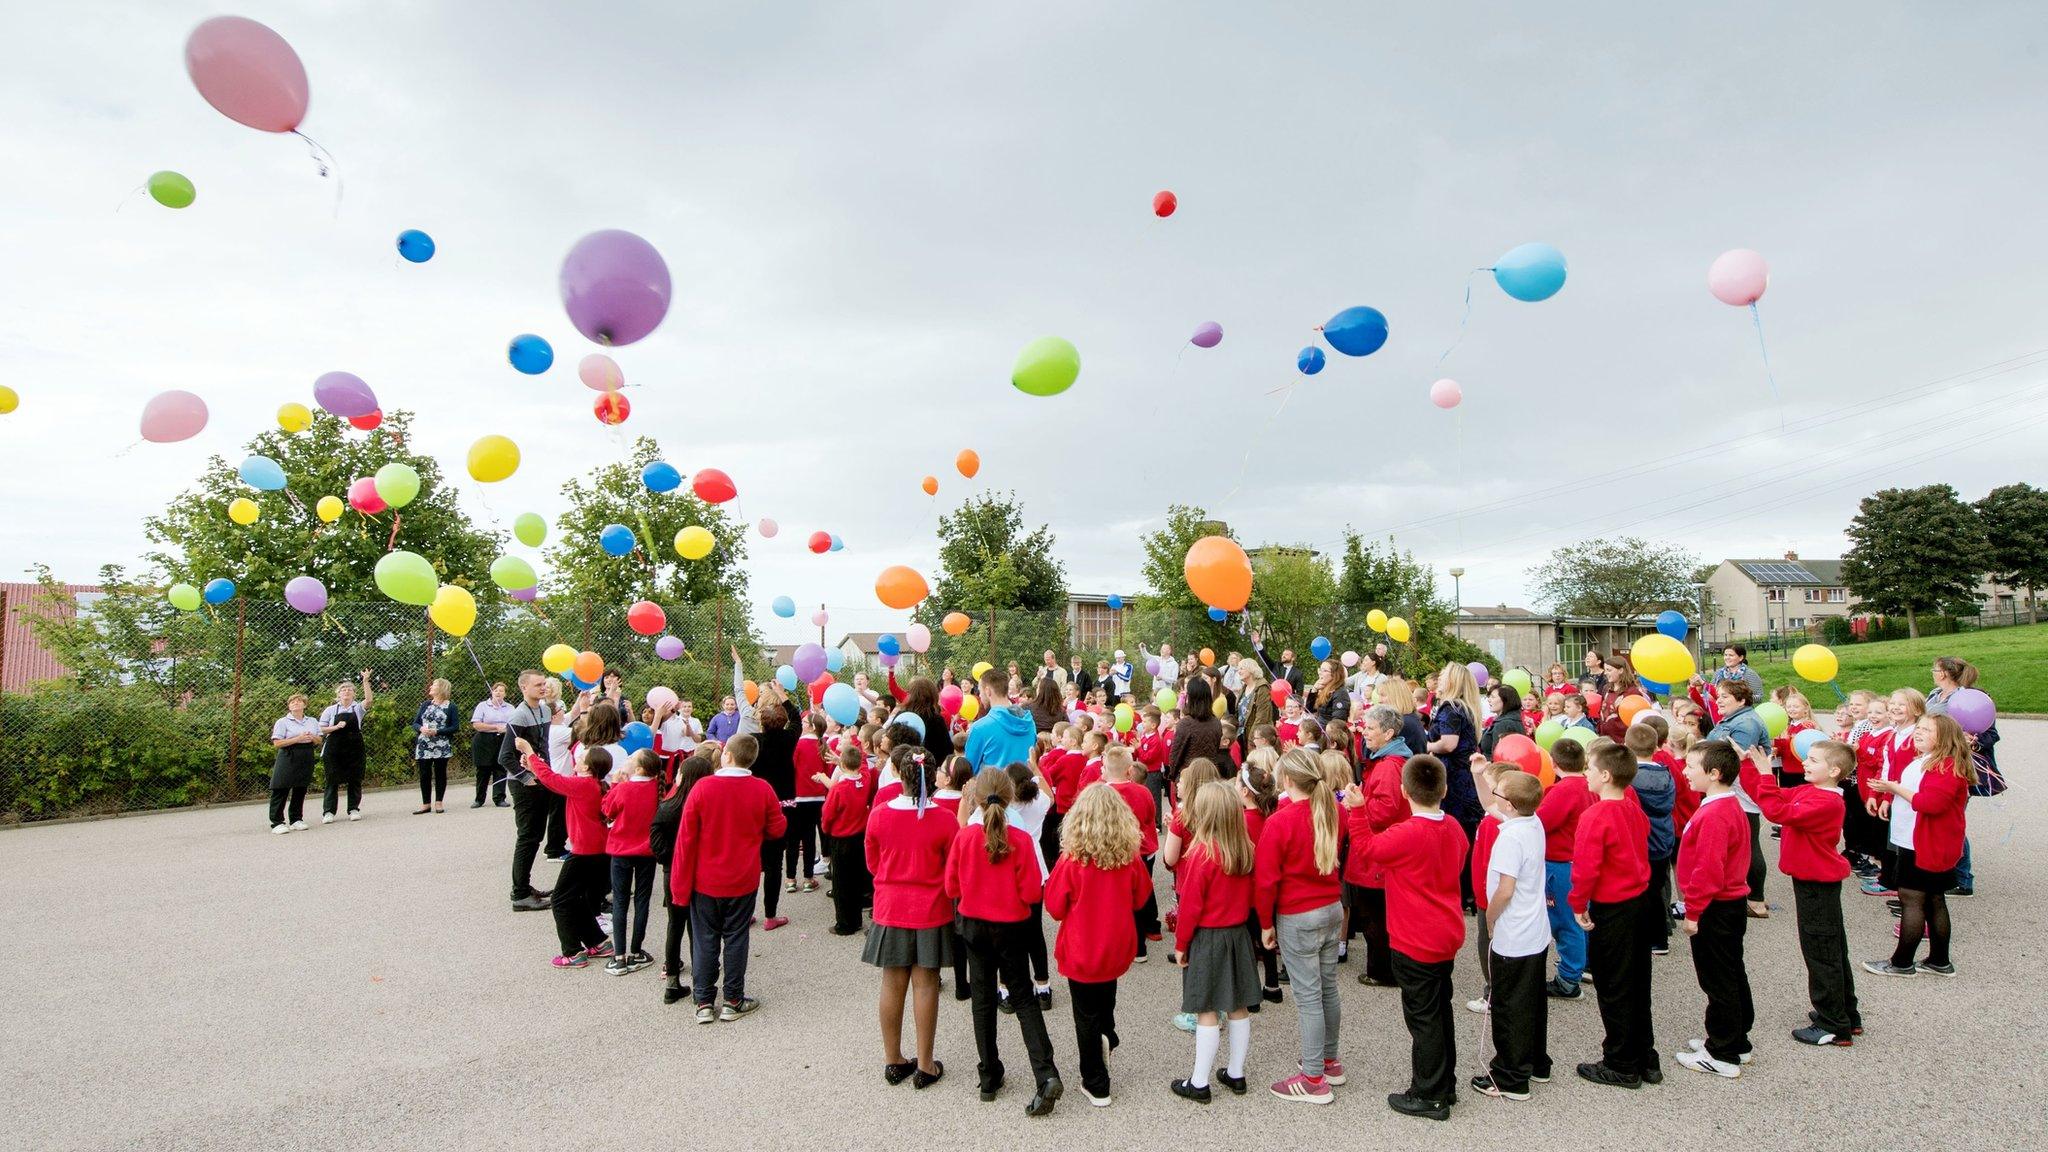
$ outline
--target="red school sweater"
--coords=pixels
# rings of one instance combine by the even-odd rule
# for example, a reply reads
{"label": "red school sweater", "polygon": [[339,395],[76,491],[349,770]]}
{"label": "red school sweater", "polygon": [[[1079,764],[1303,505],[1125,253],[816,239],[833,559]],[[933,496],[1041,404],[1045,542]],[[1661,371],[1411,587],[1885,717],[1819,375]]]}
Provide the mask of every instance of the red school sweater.
{"label": "red school sweater", "polygon": [[1304,913],[1339,901],[1342,887],[1336,867],[1325,873],[1318,870],[1315,858],[1314,804],[1303,802],[1282,805],[1267,819],[1255,856],[1255,904],[1262,928],[1273,928],[1275,915]]}
{"label": "red school sweater", "polygon": [[672,902],[685,905],[696,892],[718,899],[751,894],[761,878],[761,843],[784,835],[788,821],[771,785],[743,769],[721,769],[694,785],[684,805],[670,875]]}
{"label": "red school sweater", "polygon": [[1151,893],[1151,881],[1142,862],[1135,857],[1121,868],[1107,870],[1064,853],[1058,858],[1044,889],[1044,912],[1062,923],[1055,946],[1055,958],[1062,976],[1085,983],[1113,982],[1127,972],[1135,957],[1137,938],[1134,914]]}
{"label": "red school sweater", "polygon": [[1169,750],[1166,740],[1158,733],[1140,738],[1135,746],[1134,757],[1148,771],[1163,771]]}
{"label": "red school sweater", "polygon": [[[1633,796],[1615,800],[1596,800],[1578,817],[1572,865],[1572,885],[1569,901],[1574,912],[1586,913],[1591,903],[1612,903],[1635,898],[1647,888],[1649,873],[1648,848],[1649,822]],[[1747,844],[1746,821],[1743,841]]]}
{"label": "red school sweater", "polygon": [[[1803,732],[1813,730],[1813,725],[1801,722],[1790,722],[1784,733],[1772,741],[1772,749],[1779,762],[1781,772],[1790,775],[1801,775],[1804,770],[1803,760],[1793,748],[1793,739]],[[1744,791],[1754,799],[1754,793],[1745,786]]]}
{"label": "red school sweater", "polygon": [[1715,901],[1747,898],[1748,893],[1747,874],[1750,862],[1749,828],[1747,818],[1731,792],[1705,798],[1695,818],[1688,823],[1680,839],[1674,877],[1684,902],[1686,919],[1696,923],[1706,907]]}
{"label": "red school sweater", "polygon": [[1685,779],[1683,758],[1668,750],[1660,747],[1651,757],[1654,762],[1666,768],[1674,784],[1672,815],[1674,832],[1681,832],[1699,806],[1700,796]]}
{"label": "red school sweater", "polygon": [[1158,836],[1156,826],[1157,810],[1149,791],[1144,785],[1128,781],[1119,781],[1110,785],[1132,811],[1137,821],[1141,836],[1140,855],[1147,857],[1156,855],[1158,848]]}
{"label": "red school sweater", "polygon": [[[1075,788],[1076,795],[1091,785],[1101,781],[1102,761],[1100,757],[1086,759],[1077,772]],[[1081,754],[1075,753],[1074,758],[1079,759]]]}
{"label": "red school sweater", "polygon": [[651,856],[650,828],[659,800],[659,782],[652,778],[630,778],[612,787],[603,798],[600,812],[612,821],[607,835],[606,850],[609,855],[630,857]]}
{"label": "red school sweater", "polygon": [[1384,870],[1389,941],[1395,950],[1417,961],[1431,964],[1453,959],[1465,939],[1460,877],[1469,843],[1461,825],[1439,813],[1417,813],[1383,833],[1374,833],[1361,808],[1350,808],[1351,854],[1368,856]]}
{"label": "red school sweater", "polygon": [[1005,828],[1009,850],[1000,861],[990,861],[985,825],[962,826],[953,837],[945,869],[944,890],[947,897],[956,903],[959,916],[994,922],[1017,923],[1029,918],[1031,906],[1042,901],[1043,882],[1030,840],[1023,832],[1015,828]]}
{"label": "red school sweater", "polygon": [[1229,875],[1206,845],[1196,845],[1183,855],[1176,870],[1177,914],[1175,930],[1175,948],[1183,953],[1187,951],[1198,928],[1228,928],[1244,926],[1250,914],[1255,880],[1251,872]]}
{"label": "red school sweater", "polygon": [[1867,731],[1855,743],[1856,761],[1855,780],[1859,798],[1865,801],[1882,798],[1882,795],[1869,788],[1869,784],[1884,768],[1884,750],[1890,738],[1891,730],[1886,728]]}
{"label": "red school sweater", "polygon": [[883,926],[916,929],[939,927],[951,923],[955,909],[944,888],[945,870],[958,823],[950,813],[928,806],[921,815],[915,808],[892,803],[874,808],[866,826],[865,856],[873,882],[873,923]]}
{"label": "red school sweater", "polygon": [[[1399,784],[1407,758],[1389,755],[1371,762],[1362,785],[1365,799],[1362,808],[1365,820],[1375,833],[1382,833],[1408,818],[1412,809]],[[1345,859],[1344,880],[1356,886],[1371,888],[1385,888],[1383,870],[1363,854],[1351,853]]]}
{"label": "red school sweater", "polygon": [[1055,811],[1063,815],[1070,810],[1079,792],[1079,774],[1081,767],[1081,759],[1078,752],[1062,749],[1051,749],[1041,759],[1041,771],[1052,785]]}
{"label": "red school sweater", "polygon": [[[1942,871],[1954,867],[1959,861],[1966,834],[1966,805],[1969,797],[1965,779],[1948,769],[1949,762],[1944,760],[1924,770],[1917,790],[1910,800],[1910,805],[1916,814],[1913,849],[1917,866],[1926,871]],[[1896,797],[1889,797],[1895,805],[1909,802]]]}
{"label": "red school sweater", "polygon": [[1503,822],[1497,813],[1488,811],[1480,824],[1473,842],[1470,867],[1472,886],[1477,906],[1483,914],[1489,906],[1487,877],[1491,854],[1499,837]]}
{"label": "red school sweater", "polygon": [[1775,776],[1760,774],[1749,759],[1742,759],[1739,780],[1744,791],[1754,800],[1766,819],[1782,827],[1779,869],[1793,879],[1821,882],[1839,882],[1847,877],[1850,870],[1846,858],[1836,849],[1843,829],[1844,797],[1839,789],[1800,785],[1788,789],[1781,787]]}
{"label": "red school sweater", "polygon": [[569,850],[576,855],[598,855],[606,852],[608,835],[601,809],[603,789],[601,781],[586,775],[565,776],[554,772],[543,757],[535,754],[527,757],[525,763],[538,782],[551,791],[564,796]]}
{"label": "red school sweater", "polygon": [[821,749],[821,741],[808,733],[798,738],[793,749],[793,760],[795,775],[795,796],[800,799],[814,800],[823,798],[828,794],[829,788],[813,779],[813,774],[826,772],[826,765]]}
{"label": "red school sweater", "polygon": [[842,839],[863,837],[869,813],[870,788],[862,776],[851,776],[836,781],[829,790],[821,815],[820,829],[826,835]]}
{"label": "red school sweater", "polygon": [[1248,807],[1244,809],[1247,832],[1255,848],[1260,841],[1268,817],[1255,807]]}
{"label": "red school sweater", "polygon": [[1560,773],[1552,787],[1543,794],[1536,814],[1546,834],[1545,860],[1550,863],[1575,860],[1575,844],[1583,814],[1596,802],[1583,775],[1568,775]]}

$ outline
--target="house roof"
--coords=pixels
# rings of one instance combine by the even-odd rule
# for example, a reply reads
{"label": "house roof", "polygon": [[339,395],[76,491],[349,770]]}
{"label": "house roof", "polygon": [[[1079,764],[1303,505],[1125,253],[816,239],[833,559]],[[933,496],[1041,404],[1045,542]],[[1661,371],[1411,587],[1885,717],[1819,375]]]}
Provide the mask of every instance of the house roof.
{"label": "house roof", "polygon": [[1839,587],[1842,583],[1841,570],[1843,562],[1839,559],[1822,559],[1818,560],[1804,560],[1800,562],[1824,584]]}
{"label": "house roof", "polygon": [[32,582],[0,582],[0,652],[0,690],[21,691],[36,683],[63,677],[68,672],[38,641],[30,616],[69,616],[76,612],[79,596],[95,598],[105,590],[99,586],[68,584],[56,586],[62,597],[42,598],[42,585]]}
{"label": "house roof", "polygon": [[876,632],[850,632],[843,635],[836,647],[844,648],[849,642],[854,643],[860,652],[879,655],[878,642],[881,637],[890,633]]}
{"label": "house roof", "polygon": [[1809,568],[1806,561],[1788,560],[1781,557],[1762,559],[1732,559],[1726,562],[1733,564],[1754,583],[1760,586],[1811,586],[1823,584],[1823,580]]}

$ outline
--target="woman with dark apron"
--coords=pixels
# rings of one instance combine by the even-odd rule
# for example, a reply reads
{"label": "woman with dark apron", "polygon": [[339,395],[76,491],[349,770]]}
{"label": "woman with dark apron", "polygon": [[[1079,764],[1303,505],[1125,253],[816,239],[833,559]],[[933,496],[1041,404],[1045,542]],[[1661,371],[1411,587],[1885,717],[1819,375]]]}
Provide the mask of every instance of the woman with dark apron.
{"label": "woman with dark apron", "polygon": [[349,821],[359,820],[365,757],[363,730],[364,715],[371,700],[369,669],[360,673],[361,700],[356,699],[356,686],[345,681],[336,686],[336,702],[320,714],[321,729],[327,738],[324,750],[325,772],[325,789],[322,823],[333,823],[337,813],[337,801],[341,788],[346,787]]}
{"label": "woman with dark apron", "polygon": [[273,834],[285,834],[295,829],[306,829],[303,819],[304,800],[313,778],[313,767],[322,738],[320,722],[305,715],[306,696],[294,693],[288,700],[288,713],[274,722],[271,740],[276,752],[270,784],[269,821]]}

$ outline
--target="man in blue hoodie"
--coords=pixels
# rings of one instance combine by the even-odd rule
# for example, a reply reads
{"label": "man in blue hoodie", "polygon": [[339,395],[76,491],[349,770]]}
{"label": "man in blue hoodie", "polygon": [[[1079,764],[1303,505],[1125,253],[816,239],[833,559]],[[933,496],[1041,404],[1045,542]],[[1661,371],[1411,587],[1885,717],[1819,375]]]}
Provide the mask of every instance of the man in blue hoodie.
{"label": "man in blue hoodie", "polygon": [[1013,762],[1028,762],[1037,734],[1035,721],[1027,710],[1012,703],[1008,696],[1008,675],[1001,670],[991,669],[983,674],[979,682],[979,697],[982,715],[969,728],[964,754],[977,771],[988,768],[1004,769]]}

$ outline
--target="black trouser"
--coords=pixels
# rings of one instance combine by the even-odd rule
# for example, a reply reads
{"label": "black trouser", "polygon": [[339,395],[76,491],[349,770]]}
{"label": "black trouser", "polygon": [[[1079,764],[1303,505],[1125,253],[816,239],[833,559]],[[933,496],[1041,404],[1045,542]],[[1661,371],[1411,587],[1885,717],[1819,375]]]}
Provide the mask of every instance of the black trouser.
{"label": "black trouser", "polygon": [[1048,877],[1060,854],[1061,844],[1061,830],[1064,814],[1055,809],[1047,812],[1041,828],[1039,840]]}
{"label": "black trouser", "polygon": [[1642,939],[1645,947],[1652,949],[1668,949],[1671,929],[1668,892],[1671,859],[1649,860],[1650,876],[1648,886],[1641,900],[1642,921]]}
{"label": "black trouser", "polygon": [[728,1002],[736,1003],[743,999],[750,940],[750,924],[755,910],[755,895],[752,891],[737,897],[713,897],[700,893],[692,895],[689,908],[692,963],[693,1002],[699,1006],[712,1004],[723,972],[723,995]]}
{"label": "black trouser", "polygon": [[1716,1060],[1735,1065],[1751,1048],[1749,1033],[1754,1021],[1754,1007],[1742,956],[1748,916],[1745,902],[1740,899],[1717,900],[1699,911],[1697,932],[1691,937],[1691,949],[1698,983],[1707,1000],[1704,1018],[1706,1053]]}
{"label": "black trouser", "polygon": [[1115,1011],[1117,984],[1115,980],[1097,983],[1069,980],[1069,995],[1076,1034],[1078,1058],[1083,1087],[1091,1095],[1104,1098],[1110,1094],[1110,1083],[1106,1060],[1106,1046],[1115,1035]]}
{"label": "black trouser", "polygon": [[267,822],[272,826],[302,821],[304,812],[304,805],[308,790],[304,785],[290,788],[271,788]]}
{"label": "black trouser", "polygon": [[1346,883],[1345,888],[1350,915],[1349,929],[1363,936],[1365,945],[1364,973],[1369,979],[1385,984],[1395,983],[1391,962],[1392,952],[1387,930],[1385,888],[1360,886]]}
{"label": "black trouser", "polygon": [[[348,812],[360,810],[362,790],[362,769],[339,772],[326,772],[323,802],[323,815],[337,814],[337,802],[345,790]],[[302,800],[306,789],[299,790]]]}
{"label": "black trouser", "polygon": [[862,923],[862,910],[872,881],[866,864],[863,839],[857,836],[827,838],[827,853],[831,864],[832,898],[834,910],[834,928],[842,935],[849,935],[860,930]]}
{"label": "black trouser", "polygon": [[445,757],[416,760],[417,771],[423,806],[444,800],[446,788],[449,759]]}
{"label": "black trouser", "polygon": [[1587,937],[1588,970],[1593,973],[1599,1009],[1604,1029],[1602,1062],[1616,1072],[1637,1076],[1647,1067],[1653,1066],[1650,996],[1650,973],[1647,943],[1640,938],[1641,915],[1638,905],[1644,894],[1623,901],[1590,903],[1590,916],[1595,925]]}
{"label": "black trouser", "polygon": [[1461,899],[1465,908],[1472,909],[1478,907],[1474,891],[1471,863],[1472,846],[1476,842],[1477,832],[1483,816],[1469,818],[1463,813],[1451,813],[1452,817],[1466,832],[1466,851],[1461,861],[1460,874]]}
{"label": "black trouser", "polygon": [[1842,882],[1792,880],[1801,952],[1807,969],[1810,999],[1820,1027],[1844,1037],[1861,1024],[1855,993],[1841,905]]}
{"label": "black trouser", "polygon": [[1050,1039],[1029,980],[1027,950],[1033,927],[1029,920],[1005,923],[958,916],[956,929],[966,945],[973,989],[972,1016],[979,1062],[980,1086],[988,1091],[1000,1084],[1004,1072],[997,1045],[998,1008],[998,980],[1007,987],[1037,1085],[1057,1076]]}
{"label": "black trouser", "polygon": [[762,864],[761,906],[763,917],[774,918],[777,914],[778,904],[782,880],[780,874],[784,839],[763,839],[760,852]]}
{"label": "black trouser", "polygon": [[1164,813],[1168,810],[1167,797],[1167,779],[1164,771],[1147,771],[1142,782],[1152,798],[1154,805],[1155,830],[1163,830],[1165,826],[1164,821]]}
{"label": "black trouser", "polygon": [[1249,914],[1247,921],[1247,928],[1252,939],[1254,954],[1263,966],[1263,988],[1268,991],[1278,991],[1279,985],[1278,950],[1265,948],[1262,941],[1263,934],[1256,910]]}
{"label": "black trouser", "polygon": [[531,874],[535,857],[540,848],[549,817],[551,793],[540,784],[513,780],[509,786],[514,811],[515,841],[512,857],[512,881],[511,900],[518,901],[532,895]]}
{"label": "black trouser", "polygon": [[487,790],[495,802],[502,803],[507,799],[504,771],[496,761],[502,737],[494,733],[479,733],[472,737],[471,755],[475,771],[475,802],[481,804],[486,800]]}
{"label": "black trouser", "polygon": [[[823,804],[819,802],[799,802],[786,809],[787,827],[783,841],[784,847],[785,877],[803,882],[812,881],[817,857],[816,835]],[[797,870],[801,855],[801,871]]]}
{"label": "black trouser", "polygon": [[1410,1096],[1433,1101],[1448,1101],[1455,1093],[1455,1036],[1452,1009],[1452,979],[1455,960],[1420,962],[1396,950],[1392,955],[1391,967],[1401,994],[1403,1018],[1411,1037],[1411,1084],[1407,1091]]}
{"label": "black trouser", "polygon": [[597,922],[598,908],[603,894],[608,886],[610,857],[602,853],[590,855],[573,855],[563,864],[552,894],[552,909],[562,955],[570,956],[604,942],[605,937]]}
{"label": "black trouser", "polygon": [[669,867],[663,866],[659,882],[667,917],[663,957],[663,974],[673,982],[678,981],[683,969],[681,946],[690,920],[688,905],[676,905],[671,898]]}
{"label": "black trouser", "polygon": [[[624,957],[642,951],[647,930],[655,870],[655,862],[652,856],[620,856],[611,857],[609,878],[612,903],[612,938],[615,953]],[[628,940],[627,925],[631,911],[632,931]]]}
{"label": "black trouser", "polygon": [[560,857],[568,851],[566,813],[566,797],[536,785],[546,803],[545,854],[551,858]]}
{"label": "black trouser", "polygon": [[1134,912],[1134,920],[1138,935],[1138,950],[1144,952],[1148,936],[1161,935],[1161,924],[1155,885],[1152,881],[1155,856],[1143,856],[1142,860],[1146,867],[1147,882],[1145,903]]}
{"label": "black trouser", "polygon": [[1526,1092],[1532,1076],[1550,1077],[1552,1064],[1547,1049],[1546,951],[1520,957],[1507,957],[1488,953],[1491,1031],[1495,1054],[1488,1069],[1496,1086],[1505,1092]]}
{"label": "black trouser", "polygon": [[1022,930],[1028,955],[1030,973],[1035,985],[1049,984],[1048,952],[1043,923],[1043,903],[1031,904],[1029,918]]}
{"label": "black trouser", "polygon": [[1767,867],[1761,848],[1762,817],[1760,813],[1746,813],[1750,832],[1750,860],[1747,874],[1748,900],[1760,902],[1764,900],[1764,890]]}

